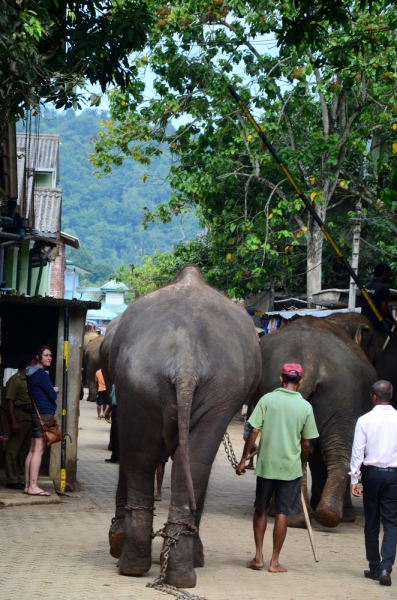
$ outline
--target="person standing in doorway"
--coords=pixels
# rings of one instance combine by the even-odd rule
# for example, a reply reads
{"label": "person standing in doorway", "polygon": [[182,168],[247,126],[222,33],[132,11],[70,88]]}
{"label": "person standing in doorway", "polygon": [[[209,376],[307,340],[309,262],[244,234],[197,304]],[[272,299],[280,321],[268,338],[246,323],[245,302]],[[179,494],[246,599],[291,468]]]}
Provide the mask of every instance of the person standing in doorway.
{"label": "person standing in doorway", "polygon": [[25,489],[24,463],[29,450],[31,439],[31,401],[28,392],[26,373],[26,367],[30,364],[30,360],[26,357],[21,357],[18,366],[18,371],[8,379],[6,386],[6,395],[7,407],[11,425],[11,435],[6,446],[5,461],[6,487],[9,489],[21,490]]}
{"label": "person standing in doorway", "polygon": [[263,553],[263,542],[267,524],[267,513],[273,493],[275,493],[275,502],[276,518],[273,533],[273,551],[268,570],[273,573],[280,573],[288,571],[279,564],[279,556],[286,536],[288,515],[301,514],[301,489],[302,469],[307,461],[310,445],[310,440],[319,437],[311,405],[298,392],[302,378],[302,368],[300,364],[283,364],[280,376],[281,387],[261,398],[248,421],[252,429],[245,444],[241,460],[236,469],[236,475],[244,475],[246,461],[254,446],[257,436],[261,432],[255,473],[257,477],[255,508],[253,522],[256,551],[254,559],[246,564],[248,568],[257,570],[264,568]]}
{"label": "person standing in doorway", "polygon": [[[397,412],[390,404],[393,393],[393,387],[388,381],[380,380],[372,386],[371,396],[374,407],[371,411],[358,419],[355,430],[351,461],[351,493],[356,497],[361,497],[361,492],[358,479],[362,471],[363,500],[365,520],[365,539],[366,555],[369,565],[369,570],[364,570],[364,576],[369,579],[378,580],[381,585],[391,586],[391,574],[396,555],[397,539]],[[382,521],[384,533],[380,553],[379,544],[380,521]]]}
{"label": "person standing in doorway", "polygon": [[[42,346],[37,353],[35,365],[26,368],[27,381],[28,389],[30,396],[35,403],[42,422],[52,422],[56,410],[56,401],[58,393],[58,387],[53,387],[47,370],[51,366],[52,360],[52,354],[51,349],[47,346]],[[31,423],[32,423],[31,443],[29,452],[25,461],[25,488],[24,493],[28,495],[39,496],[50,496],[50,494],[41,489],[38,485],[38,478],[43,454],[46,446],[44,440],[42,427],[38,416],[33,406],[32,409]]]}

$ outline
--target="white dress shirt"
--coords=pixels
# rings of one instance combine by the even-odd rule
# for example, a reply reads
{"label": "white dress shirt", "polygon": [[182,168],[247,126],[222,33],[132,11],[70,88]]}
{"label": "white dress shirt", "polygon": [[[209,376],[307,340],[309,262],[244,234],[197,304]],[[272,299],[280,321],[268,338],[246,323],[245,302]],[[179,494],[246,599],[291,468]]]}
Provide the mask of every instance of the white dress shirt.
{"label": "white dress shirt", "polygon": [[356,424],[350,468],[351,484],[358,484],[358,478],[361,473],[360,468],[362,464],[385,468],[388,467],[393,467],[397,468],[397,411],[390,405],[376,405],[373,410],[359,418]]}

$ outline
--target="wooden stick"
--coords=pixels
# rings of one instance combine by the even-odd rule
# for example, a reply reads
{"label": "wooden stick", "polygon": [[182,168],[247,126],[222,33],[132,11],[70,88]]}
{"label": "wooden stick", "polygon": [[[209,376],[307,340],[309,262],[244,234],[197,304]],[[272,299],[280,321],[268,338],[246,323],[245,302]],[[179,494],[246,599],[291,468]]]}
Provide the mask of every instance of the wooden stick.
{"label": "wooden stick", "polygon": [[313,534],[313,532],[310,521],[305,501],[304,495],[302,489],[301,491],[301,499],[304,516],[306,525],[308,532],[315,561],[319,563],[319,559],[317,555],[316,550]]}
{"label": "wooden stick", "polygon": [[[390,336],[388,336],[382,348],[382,353],[385,350],[390,340]],[[391,330],[393,333],[395,329],[395,325],[393,325]]]}

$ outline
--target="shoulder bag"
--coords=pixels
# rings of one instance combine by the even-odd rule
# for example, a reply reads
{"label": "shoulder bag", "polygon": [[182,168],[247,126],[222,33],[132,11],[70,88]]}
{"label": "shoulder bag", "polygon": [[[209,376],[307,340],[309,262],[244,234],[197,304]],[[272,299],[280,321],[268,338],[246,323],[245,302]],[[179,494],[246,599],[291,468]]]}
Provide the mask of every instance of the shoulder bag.
{"label": "shoulder bag", "polygon": [[43,432],[43,436],[46,446],[49,446],[62,440],[62,434],[60,429],[58,425],[57,419],[54,417],[53,421],[46,422],[46,423],[42,421],[35,402],[31,395],[31,399],[39,419],[41,427]]}

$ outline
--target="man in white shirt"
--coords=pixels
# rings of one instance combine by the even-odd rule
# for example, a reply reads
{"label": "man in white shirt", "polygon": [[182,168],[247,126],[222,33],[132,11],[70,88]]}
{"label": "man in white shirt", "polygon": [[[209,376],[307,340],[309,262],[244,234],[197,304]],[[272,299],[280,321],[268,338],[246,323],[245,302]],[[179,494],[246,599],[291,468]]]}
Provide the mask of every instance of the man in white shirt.
{"label": "man in white shirt", "polygon": [[[354,496],[361,497],[361,492],[358,481],[362,464],[363,501],[365,518],[365,537],[366,555],[369,562],[369,570],[364,571],[364,576],[370,579],[378,580],[381,585],[391,586],[391,572],[395,560],[397,543],[397,412],[390,404],[393,393],[393,387],[388,381],[380,380],[372,386],[371,398],[375,406],[373,410],[359,418],[356,425],[351,460],[351,491]],[[382,520],[384,532],[381,549],[379,554],[379,542],[380,520]]]}

